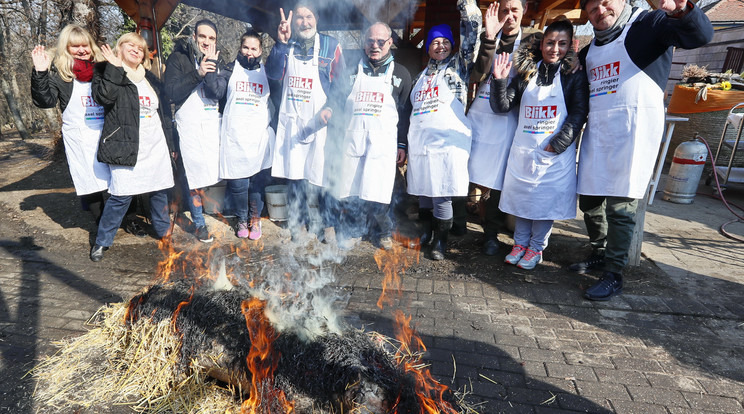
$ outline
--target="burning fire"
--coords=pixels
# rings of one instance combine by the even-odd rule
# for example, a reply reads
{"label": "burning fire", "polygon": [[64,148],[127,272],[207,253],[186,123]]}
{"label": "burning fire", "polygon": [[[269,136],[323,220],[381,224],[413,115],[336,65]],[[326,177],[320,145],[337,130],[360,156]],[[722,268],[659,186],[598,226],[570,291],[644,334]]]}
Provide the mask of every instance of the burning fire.
{"label": "burning fire", "polygon": [[281,355],[273,350],[272,343],[277,339],[278,335],[264,314],[265,302],[257,298],[253,298],[242,302],[241,307],[242,312],[245,317],[251,343],[251,348],[247,357],[247,366],[252,375],[250,397],[241,404],[241,414],[288,414],[293,412],[294,408],[293,404],[287,400],[284,392],[274,386],[274,373]]}
{"label": "burning fire", "polygon": [[[401,344],[395,356],[406,372],[415,378],[416,397],[420,408],[420,414],[457,414],[458,412],[449,402],[445,401],[444,396],[448,388],[433,378],[428,368],[420,366],[420,358],[426,351],[426,347],[420,337],[410,325],[412,317],[398,309],[394,312],[396,323],[396,338]],[[405,269],[414,262],[418,263],[419,255],[419,249],[410,250],[401,246],[421,246],[417,243],[410,244],[408,240],[396,233],[395,238],[397,242],[392,250],[388,251],[380,249],[375,253],[375,260],[379,268],[384,274],[381,296],[378,300],[377,305],[381,310],[385,304],[393,305],[396,298],[400,297],[402,293],[401,289],[402,283],[400,274],[405,273]],[[395,298],[390,295],[391,290],[397,294]],[[397,414],[398,410],[395,406],[393,413]]]}

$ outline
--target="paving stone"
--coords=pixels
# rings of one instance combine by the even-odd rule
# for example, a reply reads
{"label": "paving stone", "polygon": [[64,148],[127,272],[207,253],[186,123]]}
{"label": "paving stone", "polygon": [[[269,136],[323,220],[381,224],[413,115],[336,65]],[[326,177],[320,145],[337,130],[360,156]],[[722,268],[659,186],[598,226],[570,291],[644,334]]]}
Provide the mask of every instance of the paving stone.
{"label": "paving stone", "polygon": [[561,378],[556,378],[544,377],[534,378],[526,377],[525,383],[528,388],[538,389],[556,392],[562,392],[574,394],[577,394],[574,380],[568,380]]}
{"label": "paving stone", "polygon": [[551,350],[556,350],[574,352],[582,352],[583,350],[581,346],[578,341],[572,340],[561,340],[550,338],[541,337],[537,339],[537,344],[540,349]]}
{"label": "paving stone", "polygon": [[653,388],[634,386],[626,386],[633,400],[639,402],[643,402],[652,404],[667,405],[672,405],[686,407],[690,407],[681,392],[674,390],[669,390],[658,388]]}
{"label": "paving stone", "polygon": [[515,324],[514,329],[514,333],[517,335],[521,335],[533,337],[540,337],[555,338],[555,335],[551,329],[539,327],[535,328],[528,326],[520,326]]}
{"label": "paving stone", "polygon": [[698,381],[710,395],[714,395],[735,398],[741,401],[744,400],[744,384],[741,383],[719,378],[714,379],[704,378],[699,378]]}
{"label": "paving stone", "polygon": [[617,414],[668,414],[667,410],[664,406],[632,401],[612,400],[610,402],[614,408]]}
{"label": "paving stone", "polygon": [[545,367],[545,363],[538,361],[523,361],[522,364],[525,375],[532,377],[536,377],[540,378],[548,376],[547,375]]}
{"label": "paving stone", "polygon": [[548,376],[556,378],[572,378],[573,380],[596,381],[597,377],[595,374],[595,368],[573,365],[569,365],[557,363],[546,363],[546,365]]}
{"label": "paving stone", "polygon": [[524,347],[526,348],[519,348],[521,359],[528,361],[552,362],[565,363],[565,358],[563,352],[559,351],[547,350],[542,349],[530,348]]}
{"label": "paving stone", "polygon": [[703,390],[700,384],[695,379],[682,376],[674,376],[663,374],[650,372],[645,375],[653,387],[672,389],[691,392],[702,392]]}
{"label": "paving stone", "polygon": [[732,414],[743,413],[744,409],[739,401],[733,398],[722,397],[697,393],[684,392],[682,393],[693,409],[706,410]]}
{"label": "paving stone", "polygon": [[577,411],[600,414],[612,412],[608,401],[601,397],[586,397],[563,393],[556,393],[556,399],[560,407]]}
{"label": "paving stone", "polygon": [[613,369],[601,368],[594,368],[594,371],[601,382],[616,383],[628,385],[646,386],[650,385],[645,375],[641,372],[635,371],[625,371]]}
{"label": "paving stone", "polygon": [[615,366],[612,362],[609,357],[605,356],[595,355],[580,353],[569,352],[565,352],[564,355],[568,364],[571,365],[577,365],[593,367],[598,367],[615,368]]}
{"label": "paving stone", "polygon": [[637,370],[645,372],[664,372],[661,366],[657,361],[634,358],[612,356],[611,358],[614,363],[619,369],[628,370]]}
{"label": "paving stone", "polygon": [[600,397],[612,400],[629,400],[631,399],[625,386],[621,384],[603,383],[592,381],[580,381],[580,380],[575,383],[579,395],[585,396]]}
{"label": "paving stone", "polygon": [[536,348],[538,347],[538,343],[536,339],[528,336],[515,335],[495,334],[495,340],[496,344],[501,345],[509,345],[519,347],[531,347]]}
{"label": "paving stone", "polygon": [[555,336],[559,339],[571,339],[576,340],[587,343],[594,342],[600,342],[595,332],[584,331],[580,330],[554,329]]}

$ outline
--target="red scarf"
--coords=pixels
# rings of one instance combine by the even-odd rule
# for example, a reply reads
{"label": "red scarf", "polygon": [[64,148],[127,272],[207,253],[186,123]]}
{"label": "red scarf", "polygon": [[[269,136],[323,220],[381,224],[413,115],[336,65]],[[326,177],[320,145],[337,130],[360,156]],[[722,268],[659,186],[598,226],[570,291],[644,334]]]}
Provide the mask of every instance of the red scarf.
{"label": "red scarf", "polygon": [[89,82],[92,80],[93,72],[93,62],[88,60],[74,59],[73,69],[73,73],[76,79],[82,82]]}

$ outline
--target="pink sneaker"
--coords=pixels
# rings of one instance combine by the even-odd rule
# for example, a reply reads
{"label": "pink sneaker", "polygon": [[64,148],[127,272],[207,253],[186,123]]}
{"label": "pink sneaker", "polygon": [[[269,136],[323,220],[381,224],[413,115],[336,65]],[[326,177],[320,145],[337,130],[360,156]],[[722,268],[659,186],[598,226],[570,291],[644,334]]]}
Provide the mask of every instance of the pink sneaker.
{"label": "pink sneaker", "polygon": [[524,246],[516,244],[513,247],[511,251],[505,258],[505,263],[516,265],[525,254],[527,248]]}
{"label": "pink sneaker", "polygon": [[251,224],[250,228],[249,239],[253,240],[257,240],[261,238],[262,234],[262,230],[260,218],[259,220],[253,221]]}
{"label": "pink sneaker", "polygon": [[542,252],[535,251],[529,248],[528,248],[523,256],[516,265],[518,267],[526,270],[530,270],[535,268],[537,264],[542,263]]}
{"label": "pink sneaker", "polygon": [[237,229],[237,234],[236,234],[238,238],[248,238],[249,236],[249,229],[247,221],[240,221],[242,222],[238,222]]}

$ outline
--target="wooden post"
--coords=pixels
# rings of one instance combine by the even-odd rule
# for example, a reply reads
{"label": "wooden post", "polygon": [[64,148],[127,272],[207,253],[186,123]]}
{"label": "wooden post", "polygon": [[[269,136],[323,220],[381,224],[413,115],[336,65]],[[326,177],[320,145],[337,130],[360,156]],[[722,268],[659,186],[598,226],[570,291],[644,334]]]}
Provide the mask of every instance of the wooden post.
{"label": "wooden post", "polygon": [[641,257],[645,220],[645,216],[648,200],[648,191],[643,199],[638,201],[638,207],[636,213],[636,224],[634,230],[632,239],[629,250],[628,261],[628,266],[639,266]]}

